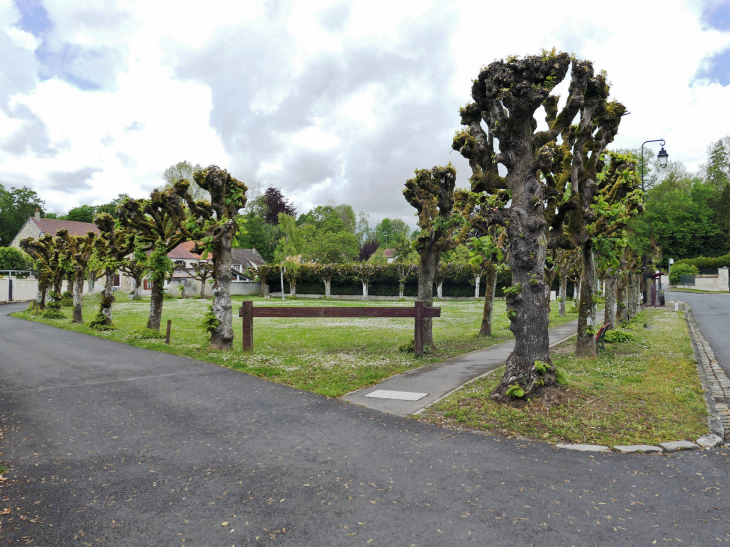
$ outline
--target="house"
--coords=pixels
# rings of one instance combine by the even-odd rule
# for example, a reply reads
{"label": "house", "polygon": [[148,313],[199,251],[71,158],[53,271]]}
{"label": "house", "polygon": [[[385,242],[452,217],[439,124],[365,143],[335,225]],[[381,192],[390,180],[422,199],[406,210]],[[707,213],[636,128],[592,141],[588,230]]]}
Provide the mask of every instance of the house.
{"label": "house", "polygon": [[20,249],[20,241],[26,238],[31,237],[39,239],[47,233],[55,237],[57,231],[62,228],[66,228],[71,236],[85,236],[89,230],[99,235],[100,230],[95,224],[75,221],[41,218],[40,213],[36,208],[35,216],[29,217],[21,229],[11,242],[10,246]]}
{"label": "house", "polygon": [[394,262],[396,257],[396,250],[394,249],[385,249],[384,251],[384,255],[387,261],[387,264],[390,264]]}
{"label": "house", "polygon": [[256,269],[266,263],[259,253],[254,248],[250,249],[231,249],[231,265],[233,272],[233,276],[234,280],[248,280],[248,278],[244,275],[246,270],[250,268]]}

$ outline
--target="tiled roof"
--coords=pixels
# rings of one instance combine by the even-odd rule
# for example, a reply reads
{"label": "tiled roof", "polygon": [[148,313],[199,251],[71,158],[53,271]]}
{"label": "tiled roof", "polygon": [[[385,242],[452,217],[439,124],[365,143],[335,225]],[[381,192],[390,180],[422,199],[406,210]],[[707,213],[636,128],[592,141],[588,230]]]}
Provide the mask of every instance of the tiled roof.
{"label": "tiled roof", "polygon": [[173,250],[168,253],[168,258],[172,259],[201,260],[201,255],[192,252],[192,248],[194,247],[195,243],[194,241],[186,241],[177,246]]}
{"label": "tiled roof", "polygon": [[387,258],[393,258],[395,255],[395,250],[393,249],[385,249],[384,252],[384,256]]}
{"label": "tiled roof", "polygon": [[31,217],[31,221],[34,222],[41,232],[55,236],[57,231],[62,228],[66,228],[71,236],[84,236],[89,231],[99,234],[100,230],[95,224],[76,221],[63,220],[42,218],[38,219]]}
{"label": "tiled roof", "polygon": [[241,264],[244,268],[261,266],[265,264],[265,260],[261,256],[255,249],[231,249],[231,260],[232,264]]}

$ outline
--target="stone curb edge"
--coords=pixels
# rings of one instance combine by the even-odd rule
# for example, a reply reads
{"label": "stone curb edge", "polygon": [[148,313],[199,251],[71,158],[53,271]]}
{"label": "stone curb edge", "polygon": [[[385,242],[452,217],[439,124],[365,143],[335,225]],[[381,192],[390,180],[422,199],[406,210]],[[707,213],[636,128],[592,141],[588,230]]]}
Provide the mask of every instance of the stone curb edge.
{"label": "stone curb edge", "polygon": [[730,381],[725,372],[719,364],[711,347],[701,332],[688,304],[683,302],[686,311],[685,315],[695,351],[697,366],[705,395],[709,413],[708,423],[711,433],[725,440],[725,435],[730,429],[730,409],[728,405],[730,401]]}
{"label": "stone curb edge", "polygon": [[[711,347],[702,334],[688,304],[684,302],[678,302],[684,305],[685,311],[685,317],[693,346],[698,373],[702,386],[709,414],[708,421],[711,436],[715,436],[723,442],[716,446],[721,446],[725,439],[725,432],[730,431],[730,381],[716,359]],[[703,435],[697,440],[698,444],[685,441],[677,441],[661,443],[657,446],[642,445],[628,446],[615,446],[614,449],[621,453],[672,453],[677,451],[698,449],[708,435]],[[557,443],[556,448],[585,452],[611,452],[608,446],[580,444],[569,445]]]}

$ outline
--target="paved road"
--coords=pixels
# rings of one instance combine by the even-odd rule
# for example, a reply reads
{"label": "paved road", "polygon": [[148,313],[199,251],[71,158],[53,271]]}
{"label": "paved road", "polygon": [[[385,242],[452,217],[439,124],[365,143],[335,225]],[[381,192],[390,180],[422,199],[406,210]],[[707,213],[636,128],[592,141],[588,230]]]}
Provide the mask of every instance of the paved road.
{"label": "paved road", "polygon": [[441,546],[460,545],[665,545],[665,540],[709,546],[730,540],[730,460],[719,450],[663,456],[588,455],[558,450],[546,444],[455,432],[277,385],[208,363],[156,353],[5,316],[18,306],[0,306],[0,413],[7,428],[2,461],[12,469],[2,491],[2,504],[12,512],[1,517],[3,544],[24,544],[23,537],[40,546],[191,546],[291,545],[295,546],[392,545]]}
{"label": "paved road", "polygon": [[[418,414],[428,406],[439,400],[465,384],[490,372],[503,365],[514,348],[514,339],[490,347],[390,377],[375,385],[352,392],[342,398],[346,401],[373,409],[402,416]],[[577,320],[548,329],[551,347],[558,344],[575,335],[577,331]],[[426,396],[414,401],[398,399],[388,399],[368,397],[371,393],[381,390],[426,394]],[[603,311],[599,311],[596,318],[599,325],[603,320]]]}
{"label": "paved road", "polygon": [[728,375],[730,375],[730,294],[726,293],[711,294],[689,293],[675,291],[667,292],[667,299],[683,301],[689,304],[693,314],[704,336],[712,348],[719,363]]}

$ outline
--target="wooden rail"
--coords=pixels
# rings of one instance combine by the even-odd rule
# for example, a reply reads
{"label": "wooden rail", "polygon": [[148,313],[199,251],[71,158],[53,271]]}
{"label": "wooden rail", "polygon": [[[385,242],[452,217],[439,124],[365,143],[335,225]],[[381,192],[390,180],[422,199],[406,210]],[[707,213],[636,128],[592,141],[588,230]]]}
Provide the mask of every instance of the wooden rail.
{"label": "wooden rail", "polygon": [[350,317],[391,318],[415,318],[414,343],[414,355],[423,355],[423,331],[425,318],[441,317],[441,308],[424,307],[422,302],[416,300],[414,308],[396,307],[254,307],[252,301],[243,301],[239,313],[243,323],[242,338],[243,351],[253,351],[253,317],[281,318],[300,317],[321,317],[344,318]]}

